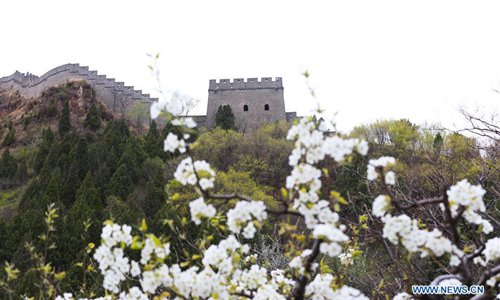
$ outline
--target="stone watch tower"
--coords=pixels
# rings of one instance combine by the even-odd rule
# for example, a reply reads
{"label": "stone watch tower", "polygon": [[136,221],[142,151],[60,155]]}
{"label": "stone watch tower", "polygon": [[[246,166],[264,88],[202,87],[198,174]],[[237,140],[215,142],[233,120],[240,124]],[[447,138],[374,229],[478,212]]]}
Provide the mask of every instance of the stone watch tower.
{"label": "stone watch tower", "polygon": [[214,80],[209,81],[209,91],[206,122],[205,126],[212,129],[215,125],[215,116],[220,105],[230,105],[235,117],[235,122],[240,132],[252,132],[259,128],[262,124],[280,120],[287,121],[287,114],[285,108],[282,78],[276,77],[274,81],[272,78],[262,78],[259,82],[258,78],[236,79],[232,81],[228,79]]}

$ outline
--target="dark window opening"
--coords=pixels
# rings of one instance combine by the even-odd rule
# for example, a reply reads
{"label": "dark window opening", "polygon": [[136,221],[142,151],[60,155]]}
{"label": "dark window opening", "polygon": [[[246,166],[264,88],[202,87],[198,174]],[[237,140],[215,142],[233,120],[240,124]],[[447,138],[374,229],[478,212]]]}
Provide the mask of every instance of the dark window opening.
{"label": "dark window opening", "polygon": [[265,104],[264,109],[266,110],[264,111],[269,111],[269,104]]}
{"label": "dark window opening", "polygon": [[244,111],[248,111],[248,105],[244,105],[243,109]]}

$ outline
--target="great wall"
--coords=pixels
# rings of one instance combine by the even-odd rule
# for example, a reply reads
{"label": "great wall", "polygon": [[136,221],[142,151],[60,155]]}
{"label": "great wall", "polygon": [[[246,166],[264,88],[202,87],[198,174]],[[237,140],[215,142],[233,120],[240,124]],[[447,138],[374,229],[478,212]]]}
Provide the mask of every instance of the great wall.
{"label": "great wall", "polygon": [[[207,115],[192,116],[200,126],[211,128],[215,126],[215,119],[218,108],[222,105],[230,105],[234,114],[238,130],[244,132],[252,132],[265,123],[280,121],[291,122],[298,118],[296,112],[286,112],[285,107],[283,82],[281,77],[264,77],[260,79],[256,78],[241,79],[243,78],[213,80],[209,80]],[[17,90],[24,98],[39,97],[46,88],[63,84],[69,81],[78,81],[83,80],[89,83],[95,90],[97,98],[114,112],[118,102],[125,100],[139,101],[145,103],[150,103],[158,98],[151,98],[149,94],[143,94],[141,90],[135,90],[133,86],[125,86],[123,82],[118,82],[112,78],[108,78],[104,75],[99,75],[97,71],[91,71],[88,67],[77,64],[66,64],[53,69],[41,76],[16,71],[12,75],[0,78],[0,90]]]}
{"label": "great wall", "polygon": [[122,82],[118,82],[113,78],[107,78],[106,75],[99,75],[97,71],[91,71],[88,67],[77,64],[65,64],[49,71],[41,76],[37,76],[30,73],[22,73],[18,71],[9,76],[0,78],[0,89],[6,90],[11,89],[18,90],[21,95],[27,98],[40,96],[44,89],[62,84],[68,81],[73,81],[84,80],[94,87],[97,96],[107,107],[112,108],[116,104],[117,98],[124,99],[130,99],[133,101],[139,101],[147,103],[158,100],[155,98],[151,98],[149,94],[145,94],[140,90],[135,90],[133,86],[127,86]]}

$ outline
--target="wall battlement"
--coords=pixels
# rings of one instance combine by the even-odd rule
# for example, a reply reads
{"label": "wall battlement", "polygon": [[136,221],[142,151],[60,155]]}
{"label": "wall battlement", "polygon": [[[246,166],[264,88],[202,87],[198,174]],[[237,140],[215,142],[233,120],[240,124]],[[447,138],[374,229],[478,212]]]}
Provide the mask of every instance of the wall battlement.
{"label": "wall battlement", "polygon": [[250,89],[248,90],[259,89],[283,89],[282,77],[276,77],[274,81],[271,77],[262,77],[260,81],[258,78],[247,78],[246,80],[242,78],[236,78],[231,81],[230,79],[220,79],[217,83],[217,80],[213,79],[209,81],[209,91],[213,91],[215,92],[223,90],[243,90]]}
{"label": "wall battlement", "polygon": [[149,94],[142,93],[142,90],[135,90],[133,86],[127,86],[122,82],[118,82],[113,78],[107,78],[106,75],[99,75],[97,71],[91,70],[86,66],[81,66],[78,64],[66,64],[55,68],[40,76],[29,73],[23,73],[16,71],[11,75],[0,78],[0,89],[13,89],[18,90],[21,95],[28,98],[41,96],[42,91],[50,87],[62,84],[68,81],[73,81],[82,80],[86,81],[95,88],[97,96],[110,108],[116,106],[116,97],[128,97],[135,101],[139,101],[147,103],[158,100],[157,98],[151,98]]}

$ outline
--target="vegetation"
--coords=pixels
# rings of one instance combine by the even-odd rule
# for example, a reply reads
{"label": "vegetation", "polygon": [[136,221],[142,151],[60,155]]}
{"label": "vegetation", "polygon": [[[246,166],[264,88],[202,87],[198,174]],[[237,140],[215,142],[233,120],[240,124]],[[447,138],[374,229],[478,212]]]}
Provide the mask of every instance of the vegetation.
{"label": "vegetation", "polygon": [[235,118],[231,108],[230,105],[220,105],[215,116],[216,126],[221,128],[225,130],[236,130],[236,127]]}
{"label": "vegetation", "polygon": [[70,111],[69,108],[69,101],[64,101],[63,107],[59,121],[58,128],[58,132],[61,137],[64,137],[71,129]]}
{"label": "vegetation", "polygon": [[84,127],[94,131],[98,130],[101,126],[101,120],[100,113],[98,109],[95,100],[91,105],[85,119]]}
{"label": "vegetation", "polygon": [[[314,285],[335,296],[351,285],[373,299],[391,297],[400,291],[411,292],[411,284],[428,284],[434,280],[455,279],[467,284],[484,283],[489,298],[500,291],[485,284],[499,273],[494,250],[483,252],[499,231],[500,205],[498,200],[500,179],[497,143],[481,144],[479,140],[459,134],[422,128],[406,120],[387,120],[357,127],[349,135],[339,136],[320,130],[319,121],[307,117],[296,125],[287,140],[290,125],[282,122],[267,124],[254,133],[243,135],[235,131],[233,112],[221,106],[217,114],[217,129],[199,130],[180,125],[168,115],[160,127],[153,119],[146,134],[135,134],[124,120],[101,121],[95,101],[85,116],[85,132],[72,131],[69,105],[63,95],[57,135],[49,128],[43,128],[40,143],[2,151],[0,162],[0,263],[0,299],[20,299],[24,296],[36,299],[51,299],[70,291],[75,297],[90,298],[139,288],[150,296],[205,299],[223,296],[215,287],[214,273],[225,276],[217,254],[230,257],[231,275],[241,290],[228,290],[235,295],[261,295],[265,286],[272,295],[283,294],[292,299],[314,298]],[[475,192],[486,208],[475,210],[482,221],[473,222],[460,217],[474,204],[459,205],[447,196],[456,194],[451,185]],[[428,235],[434,228],[442,233],[436,242],[411,248],[409,238],[417,234]],[[416,224],[404,234],[393,233],[392,220],[403,215]],[[449,241],[468,257],[485,259],[486,267],[472,263],[472,258],[457,264],[458,251],[445,248]],[[175,135],[188,146],[183,152],[181,144],[165,153],[164,141],[169,134]],[[270,271],[280,267],[286,279],[277,287],[270,282]],[[177,281],[169,284],[167,279],[157,284],[152,278],[159,278],[167,264]],[[236,276],[235,269],[260,282],[255,288]],[[187,296],[180,283],[188,279],[192,280],[188,288],[205,296]],[[15,214],[3,214],[3,206],[15,202]],[[126,277],[120,279],[114,266],[124,266]],[[209,294],[203,294],[200,281],[210,286]],[[221,248],[223,244],[235,246],[234,251]],[[98,254],[112,249],[108,256]],[[456,183],[464,179],[473,184]],[[196,172],[189,168],[194,161]],[[147,284],[157,287],[148,291]]]}

